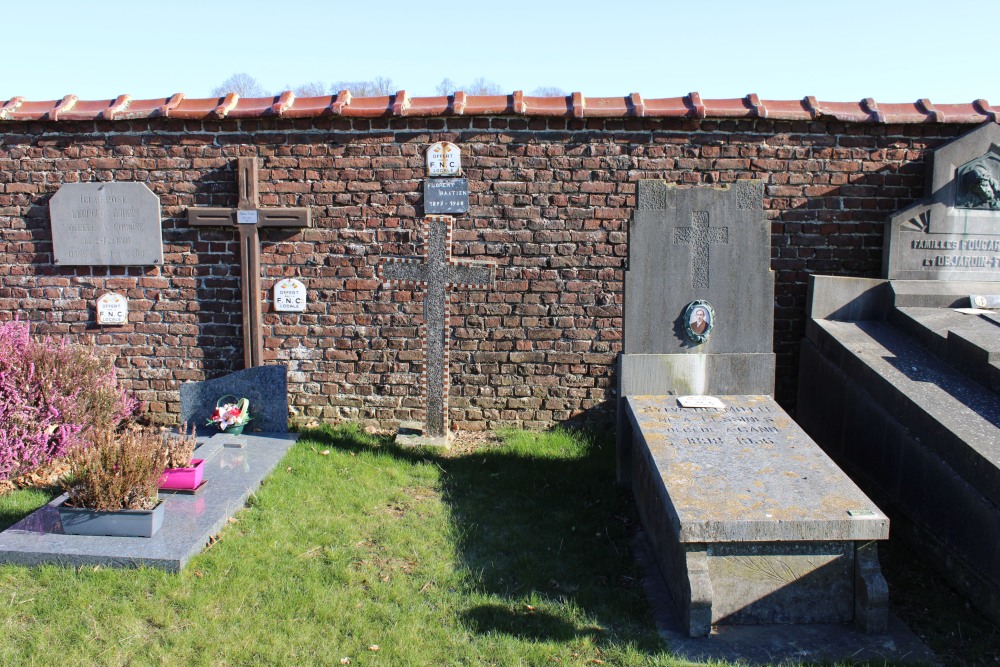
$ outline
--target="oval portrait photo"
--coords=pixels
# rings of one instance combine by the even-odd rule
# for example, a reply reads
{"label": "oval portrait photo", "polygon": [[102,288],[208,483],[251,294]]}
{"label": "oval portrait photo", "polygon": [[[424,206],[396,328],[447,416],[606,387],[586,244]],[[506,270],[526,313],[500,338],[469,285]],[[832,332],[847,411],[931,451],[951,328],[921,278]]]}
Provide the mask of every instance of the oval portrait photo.
{"label": "oval portrait photo", "polygon": [[685,330],[689,338],[696,342],[701,343],[707,340],[714,326],[715,316],[712,306],[706,301],[700,300],[692,302],[688,305],[683,316],[683,320],[685,324]]}

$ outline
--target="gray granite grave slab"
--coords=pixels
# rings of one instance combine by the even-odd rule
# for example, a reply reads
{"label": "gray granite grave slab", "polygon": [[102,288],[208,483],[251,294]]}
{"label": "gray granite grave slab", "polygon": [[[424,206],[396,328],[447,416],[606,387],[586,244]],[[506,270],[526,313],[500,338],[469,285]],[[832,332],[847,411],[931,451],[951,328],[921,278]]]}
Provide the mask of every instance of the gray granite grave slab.
{"label": "gray granite grave slab", "polygon": [[994,123],[985,123],[967,134],[934,150],[929,160],[928,181],[924,199],[890,216],[886,228],[883,266],[884,276],[893,279],[961,281],[1000,281],[1000,144],[1000,128]]}
{"label": "gray granite grave slab", "polygon": [[425,423],[420,436],[406,436],[405,441],[410,444],[438,445],[449,434],[447,425],[449,384],[448,351],[448,290],[453,288],[488,287],[493,285],[495,264],[452,259],[451,251],[453,217],[445,216],[426,216],[424,225],[425,241],[423,261],[412,258],[389,258],[380,265],[381,278],[393,283],[425,290],[423,327],[425,362],[422,385],[425,401]]}
{"label": "gray granite grave slab", "polygon": [[198,382],[184,383],[180,389],[181,408],[180,421],[196,425],[199,433],[219,432],[217,428],[205,425],[214,410],[218,399],[226,395],[249,399],[252,418],[244,432],[262,432],[283,433],[288,431],[287,367],[283,365],[267,365],[241,370],[219,378]]}
{"label": "gray granite grave slab", "polygon": [[[219,434],[202,442],[195,452],[195,457],[205,459],[205,488],[196,495],[160,494],[166,509],[163,525],[152,538],[130,537],[78,536],[63,534],[56,507],[64,497],[58,498],[0,534],[0,563],[24,565],[54,564],[67,566],[98,565],[109,567],[153,567],[177,572],[207,545],[210,538],[220,532],[230,517],[244,507],[248,498],[277,465],[298,438],[298,434],[273,433],[238,436]],[[242,449],[225,448],[225,442],[237,437],[246,443]]]}
{"label": "gray granite grave slab", "polygon": [[129,182],[63,184],[51,199],[49,205],[53,245],[53,262],[58,265],[161,265],[163,261],[160,202],[158,198],[144,183]]}
{"label": "gray granite grave slab", "polygon": [[642,522],[653,544],[653,550],[691,636],[706,636],[714,625],[736,624],[854,622],[868,631],[882,631],[887,620],[887,588],[880,571],[873,541],[888,538],[888,519],[768,396],[720,396],[726,410],[680,408],[675,400],[658,396],[633,396],[626,400],[635,452],[632,481]]}

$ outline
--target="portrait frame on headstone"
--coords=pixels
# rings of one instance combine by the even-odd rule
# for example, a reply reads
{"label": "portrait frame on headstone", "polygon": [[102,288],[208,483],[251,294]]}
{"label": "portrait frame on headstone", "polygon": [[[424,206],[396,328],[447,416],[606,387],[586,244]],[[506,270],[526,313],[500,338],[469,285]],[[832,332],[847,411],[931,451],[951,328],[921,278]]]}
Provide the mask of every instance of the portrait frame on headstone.
{"label": "portrait frame on headstone", "polygon": [[683,316],[684,329],[688,338],[697,343],[704,343],[710,336],[715,324],[715,314],[714,309],[708,301],[702,300],[695,300],[686,306]]}

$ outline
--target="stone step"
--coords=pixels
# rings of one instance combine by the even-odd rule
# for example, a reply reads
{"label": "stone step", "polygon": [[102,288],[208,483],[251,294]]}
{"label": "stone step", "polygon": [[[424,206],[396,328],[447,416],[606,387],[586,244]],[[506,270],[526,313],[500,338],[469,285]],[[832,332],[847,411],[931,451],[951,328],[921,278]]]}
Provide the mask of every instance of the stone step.
{"label": "stone step", "polygon": [[918,307],[898,307],[889,312],[888,321],[924,345],[939,358],[944,360],[974,380],[996,392],[1000,389],[1000,321],[989,315],[969,314],[950,309]]}
{"label": "stone step", "polygon": [[[959,476],[974,487],[995,505],[1000,505],[1000,397],[947,363],[939,359],[889,324],[877,321],[843,322],[820,320],[815,322],[822,334],[811,339],[826,359],[878,401],[879,406],[904,426],[912,437],[943,460]],[[861,426],[853,444],[861,455],[866,437],[889,437],[875,433],[867,435]],[[904,469],[903,452],[898,451],[898,460],[887,467]],[[873,445],[873,451],[881,447]]]}

